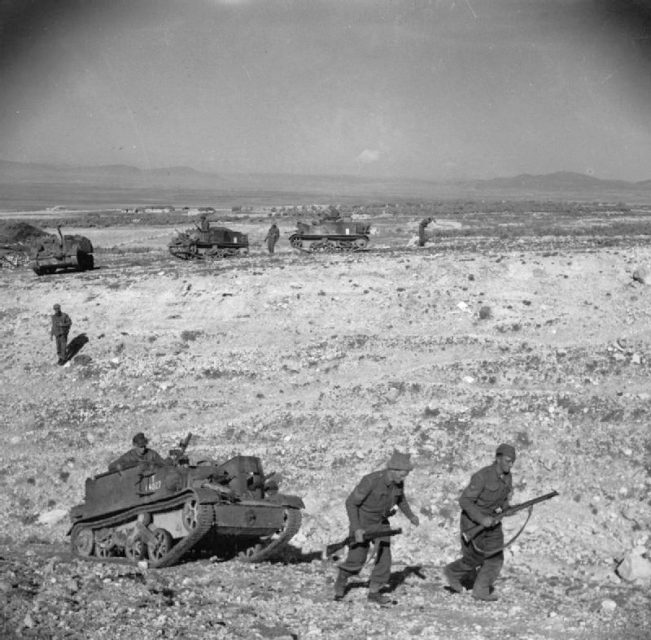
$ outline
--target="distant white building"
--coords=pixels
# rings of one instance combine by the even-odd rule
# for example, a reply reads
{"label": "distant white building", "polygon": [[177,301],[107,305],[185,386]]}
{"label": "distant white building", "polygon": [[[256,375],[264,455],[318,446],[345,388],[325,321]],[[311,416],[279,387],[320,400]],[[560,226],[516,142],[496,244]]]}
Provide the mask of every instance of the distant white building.
{"label": "distant white building", "polygon": [[151,206],[147,206],[142,210],[146,213],[167,213],[174,212],[175,208],[170,205],[153,205]]}
{"label": "distant white building", "polygon": [[211,215],[217,212],[214,207],[186,207],[184,208],[187,212],[188,216],[197,215]]}

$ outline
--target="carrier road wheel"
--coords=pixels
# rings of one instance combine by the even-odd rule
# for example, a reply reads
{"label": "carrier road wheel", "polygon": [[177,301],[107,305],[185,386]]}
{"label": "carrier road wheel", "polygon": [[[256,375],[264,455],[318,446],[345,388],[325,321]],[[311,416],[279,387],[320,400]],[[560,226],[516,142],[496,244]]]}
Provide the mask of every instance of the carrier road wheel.
{"label": "carrier road wheel", "polygon": [[125,548],[125,556],[130,560],[136,562],[143,560],[146,556],[147,547],[143,540],[138,535],[137,537],[128,539]]}
{"label": "carrier road wheel", "polygon": [[95,543],[95,555],[100,558],[109,558],[114,556],[114,546],[111,538]]}
{"label": "carrier road wheel", "polygon": [[153,530],[152,534],[154,538],[147,545],[149,557],[151,561],[160,561],[172,550],[173,540],[171,535],[166,529],[158,528]]}
{"label": "carrier road wheel", "polygon": [[190,499],[184,504],[182,512],[182,521],[184,526],[188,532],[192,532],[198,526],[199,520],[199,512],[200,506],[195,499]]}
{"label": "carrier road wheel", "polygon": [[91,529],[79,525],[73,529],[71,536],[72,549],[75,554],[85,557],[91,556],[93,550],[94,542],[93,533]]}

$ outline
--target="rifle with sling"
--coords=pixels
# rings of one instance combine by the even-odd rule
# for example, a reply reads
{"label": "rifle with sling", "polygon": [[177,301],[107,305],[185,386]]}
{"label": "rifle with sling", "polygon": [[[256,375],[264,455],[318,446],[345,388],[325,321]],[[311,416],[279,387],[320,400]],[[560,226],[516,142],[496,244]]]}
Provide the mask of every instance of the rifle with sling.
{"label": "rifle with sling", "polygon": [[[496,513],[493,517],[494,521],[494,526],[498,523],[505,517],[511,516],[525,509],[532,509],[534,505],[550,499],[559,495],[555,490],[554,491],[516,505],[512,505],[500,513]],[[487,527],[481,524],[478,524],[462,532],[462,537],[465,543],[468,544]]]}
{"label": "rifle with sling", "polygon": [[[365,531],[363,542],[370,542],[379,538],[395,536],[402,533],[402,528],[397,528],[382,527],[380,528],[374,528]],[[356,544],[356,540],[354,535],[351,535],[340,541],[326,545],[322,554],[322,559],[326,559],[344,547]]]}

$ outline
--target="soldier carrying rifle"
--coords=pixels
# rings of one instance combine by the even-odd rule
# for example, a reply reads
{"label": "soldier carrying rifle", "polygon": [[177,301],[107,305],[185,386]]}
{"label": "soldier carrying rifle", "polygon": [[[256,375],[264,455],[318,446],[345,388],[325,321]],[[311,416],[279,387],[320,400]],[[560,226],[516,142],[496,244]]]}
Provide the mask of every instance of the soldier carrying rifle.
{"label": "soldier carrying rifle", "polygon": [[[511,468],[516,458],[514,446],[507,444],[501,444],[497,447],[495,463],[481,469],[472,476],[470,483],[464,490],[459,500],[462,510],[460,522],[461,532],[462,557],[445,566],[444,574],[448,581],[450,590],[459,594],[465,586],[472,584],[472,595],[475,599],[485,601],[497,601],[498,597],[493,586],[499,575],[503,564],[503,550],[515,541],[524,529],[535,505],[559,495],[556,490],[515,505],[510,504],[512,493],[512,483]],[[529,514],[517,534],[505,545],[501,522],[504,517],[511,516],[527,508]]]}
{"label": "soldier carrying rifle", "polygon": [[[390,515],[394,506],[398,507],[414,526],[418,526],[420,520],[412,511],[404,494],[403,482],[413,467],[409,455],[394,450],[385,470],[377,471],[364,476],[346,500],[346,508],[349,520],[350,532],[356,542],[350,546],[346,560],[339,565],[339,572],[334,589],[334,600],[341,600],[345,595],[347,582],[350,576],[358,574],[365,564],[370,546],[369,538],[364,536],[367,531],[375,530],[384,525],[388,528]],[[368,601],[382,605],[389,604],[391,599],[379,592],[390,579],[391,559],[390,536],[376,538],[375,545],[375,563],[370,577]]]}
{"label": "soldier carrying rifle", "polygon": [[[508,508],[512,493],[512,483],[511,468],[517,456],[514,447],[508,444],[500,444],[497,448],[494,463],[481,469],[472,476],[470,483],[464,490],[459,500],[462,510],[460,523],[462,535],[462,557],[445,566],[444,571],[451,590],[458,593],[463,590],[462,581],[474,579],[472,595],[476,600],[494,601],[499,598],[492,588],[500,573],[504,557],[503,552],[504,540],[501,522],[495,515]],[[464,532],[478,524],[483,527],[482,532],[470,542],[463,536]]]}

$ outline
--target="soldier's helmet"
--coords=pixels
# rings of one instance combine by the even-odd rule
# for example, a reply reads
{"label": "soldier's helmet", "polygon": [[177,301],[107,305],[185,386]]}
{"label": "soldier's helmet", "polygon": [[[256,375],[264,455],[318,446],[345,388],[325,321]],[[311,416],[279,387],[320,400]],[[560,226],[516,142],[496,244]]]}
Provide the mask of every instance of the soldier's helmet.
{"label": "soldier's helmet", "polygon": [[58,303],[53,305],[53,309],[56,311],[60,311],[61,309],[60,303],[59,305]]}
{"label": "soldier's helmet", "polygon": [[500,456],[504,455],[510,458],[515,462],[516,456],[516,452],[514,447],[510,444],[502,443],[497,447],[496,452],[496,456]]}
{"label": "soldier's helmet", "polygon": [[135,446],[145,446],[148,444],[148,440],[142,432],[139,432],[134,436],[132,440],[132,444]]}

